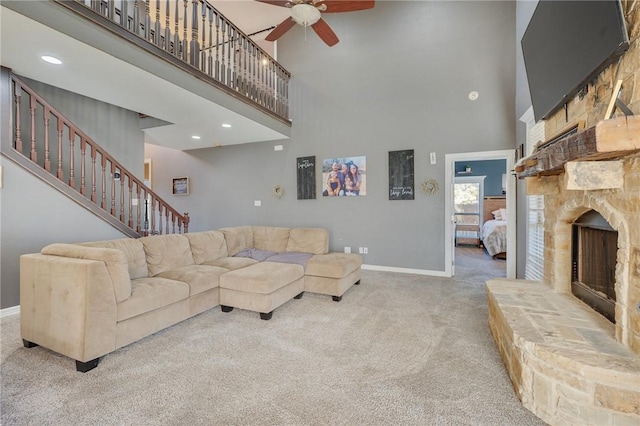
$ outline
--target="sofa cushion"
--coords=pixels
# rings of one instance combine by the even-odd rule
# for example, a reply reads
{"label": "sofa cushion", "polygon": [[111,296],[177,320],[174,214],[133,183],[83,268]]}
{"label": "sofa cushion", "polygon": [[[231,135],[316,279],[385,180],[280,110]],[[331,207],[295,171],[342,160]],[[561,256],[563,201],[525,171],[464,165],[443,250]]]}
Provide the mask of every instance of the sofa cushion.
{"label": "sofa cushion", "polygon": [[253,247],[260,250],[264,250],[276,252],[286,251],[289,236],[290,228],[262,226],[252,226],[253,236]]}
{"label": "sofa cushion", "polygon": [[272,262],[259,262],[253,265],[240,269],[225,273],[220,278],[220,287],[227,289],[252,293],[269,294],[305,276],[302,265],[287,264],[283,264]]}
{"label": "sofa cushion", "polygon": [[154,276],[166,271],[176,269],[183,266],[194,265],[194,260],[191,251],[189,241],[184,235],[178,234],[169,234],[165,235],[157,235],[140,238],[145,250],[147,264],[150,276]]}
{"label": "sofa cushion", "polygon": [[243,226],[241,227],[231,227],[218,229],[224,234],[227,247],[228,256],[233,256],[242,250],[248,248],[254,248],[253,234],[251,226]]}
{"label": "sofa cushion", "polygon": [[333,278],[341,278],[346,276],[361,267],[362,263],[362,257],[356,254],[334,253],[327,253],[329,254],[315,255],[308,260],[305,272],[306,275]]}
{"label": "sofa cushion", "polygon": [[308,261],[314,254],[310,253],[292,252],[282,252],[273,255],[267,258],[266,261],[274,262],[287,263],[299,264],[305,268]]}
{"label": "sofa cushion", "polygon": [[319,228],[294,228],[290,230],[288,242],[286,247],[286,251],[311,253],[316,254],[326,254],[329,250],[329,238],[327,230]]}
{"label": "sofa cushion", "polygon": [[90,242],[78,244],[84,246],[93,247],[112,248],[122,250],[127,258],[129,268],[129,272],[131,279],[143,278],[148,276],[148,270],[144,248],[142,243],[138,239],[128,238],[110,240]]}
{"label": "sofa cushion", "polygon": [[128,261],[123,251],[119,249],[95,247],[88,247],[71,244],[56,243],[44,247],[41,251],[42,254],[74,258],[100,261],[104,262],[111,279],[117,303],[129,298],[132,292]]}
{"label": "sofa cushion", "polygon": [[183,282],[157,277],[151,277],[137,279],[132,281],[132,293],[130,298],[117,305],[118,312],[117,317],[118,321],[122,321],[166,306],[189,297],[189,285]]}
{"label": "sofa cushion", "polygon": [[229,270],[217,266],[197,265],[190,265],[163,272],[156,276],[160,277],[189,283],[190,289],[189,297],[211,289],[219,287],[219,276],[228,271]]}
{"label": "sofa cushion", "polygon": [[228,270],[234,270],[246,267],[259,262],[256,260],[251,258],[241,257],[225,257],[203,263],[203,265],[218,266],[224,268]]}
{"label": "sofa cushion", "polygon": [[224,234],[219,231],[203,231],[205,232],[188,233],[183,235],[189,240],[192,254],[195,264],[202,264],[209,261],[228,256],[227,247]]}

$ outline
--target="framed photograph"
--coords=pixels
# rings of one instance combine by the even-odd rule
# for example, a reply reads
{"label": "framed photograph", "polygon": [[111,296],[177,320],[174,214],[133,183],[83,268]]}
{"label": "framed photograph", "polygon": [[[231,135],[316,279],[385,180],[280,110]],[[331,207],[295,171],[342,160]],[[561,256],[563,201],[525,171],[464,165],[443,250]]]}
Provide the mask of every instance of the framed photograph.
{"label": "framed photograph", "polygon": [[172,195],[189,195],[189,177],[177,177],[172,179]]}
{"label": "framed photograph", "polygon": [[336,157],[323,160],[322,167],[323,196],[366,196],[366,175],[367,171],[366,164],[366,156],[356,156],[354,157]]}

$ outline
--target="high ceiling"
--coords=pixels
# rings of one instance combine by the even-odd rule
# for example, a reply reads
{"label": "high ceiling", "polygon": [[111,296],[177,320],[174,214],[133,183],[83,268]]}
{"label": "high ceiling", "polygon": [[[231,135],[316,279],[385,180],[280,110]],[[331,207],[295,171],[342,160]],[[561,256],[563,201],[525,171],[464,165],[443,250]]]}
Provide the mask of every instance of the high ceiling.
{"label": "high ceiling", "polygon": [[[3,2],[0,12],[0,58],[2,66],[12,69],[17,74],[57,87],[157,118],[173,124],[145,129],[145,140],[150,143],[183,150],[215,146],[275,140],[288,138],[288,127],[284,124],[279,125],[250,106],[229,109],[212,96],[199,96],[179,85],[170,83],[163,79],[92,47],[10,9]],[[255,33],[279,23],[289,15],[288,9],[248,0],[215,0],[213,5],[237,26],[247,34]],[[255,41],[274,56],[272,43],[264,41],[266,31],[254,36]],[[47,65],[39,57],[45,54],[56,56],[63,60],[62,66]],[[222,128],[222,123],[230,123],[232,128]],[[192,139],[192,135],[199,135],[200,139]]]}

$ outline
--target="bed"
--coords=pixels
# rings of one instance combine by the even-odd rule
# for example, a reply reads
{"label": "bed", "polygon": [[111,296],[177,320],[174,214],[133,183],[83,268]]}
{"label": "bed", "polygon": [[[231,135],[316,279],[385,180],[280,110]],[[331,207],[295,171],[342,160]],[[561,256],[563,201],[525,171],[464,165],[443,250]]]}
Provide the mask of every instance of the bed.
{"label": "bed", "polygon": [[[486,250],[493,258],[506,259],[507,243],[506,199],[505,197],[485,197],[483,201],[483,223],[481,233],[482,244]],[[504,214],[504,220],[502,220],[502,214]]]}

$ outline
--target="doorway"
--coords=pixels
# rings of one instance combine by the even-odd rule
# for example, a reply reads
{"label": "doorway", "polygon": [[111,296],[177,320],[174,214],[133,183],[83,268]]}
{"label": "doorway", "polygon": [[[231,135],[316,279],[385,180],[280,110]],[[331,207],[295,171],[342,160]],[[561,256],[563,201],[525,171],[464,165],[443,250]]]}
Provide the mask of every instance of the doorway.
{"label": "doorway", "polygon": [[[456,164],[460,170],[460,164],[493,160],[503,160],[506,165],[504,176],[500,176],[500,185],[505,193],[500,196],[504,197],[506,222],[514,225],[506,227],[506,251],[508,255],[505,260],[498,260],[506,263],[506,278],[515,278],[516,264],[516,201],[515,192],[516,184],[513,172],[515,150],[502,150],[500,151],[491,151],[449,154],[445,155],[445,275],[450,276],[455,276],[456,247],[455,243],[457,223],[461,218],[456,210],[455,199],[456,180],[460,183],[463,177],[471,178],[469,171],[466,166],[456,174]],[[482,207],[478,206],[475,212],[481,232],[484,219]]]}

